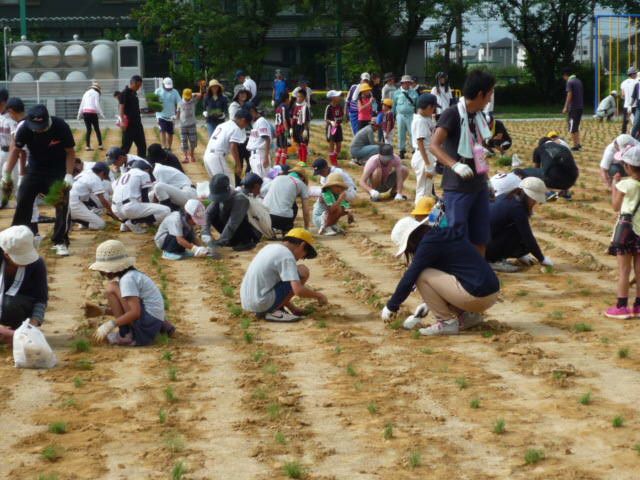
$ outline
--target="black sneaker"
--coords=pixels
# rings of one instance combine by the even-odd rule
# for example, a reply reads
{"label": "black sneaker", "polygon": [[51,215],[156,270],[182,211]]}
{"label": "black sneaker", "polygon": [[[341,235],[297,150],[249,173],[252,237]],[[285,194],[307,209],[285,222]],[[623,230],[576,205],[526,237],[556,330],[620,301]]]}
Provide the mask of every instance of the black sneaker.
{"label": "black sneaker", "polygon": [[247,242],[249,243],[244,243],[236,245],[237,246],[232,247],[232,250],[237,252],[248,251],[253,249],[256,247],[256,243],[252,242]]}
{"label": "black sneaker", "polygon": [[577,152],[581,151],[582,147],[581,145],[578,145],[573,147],[572,146],[571,151]]}

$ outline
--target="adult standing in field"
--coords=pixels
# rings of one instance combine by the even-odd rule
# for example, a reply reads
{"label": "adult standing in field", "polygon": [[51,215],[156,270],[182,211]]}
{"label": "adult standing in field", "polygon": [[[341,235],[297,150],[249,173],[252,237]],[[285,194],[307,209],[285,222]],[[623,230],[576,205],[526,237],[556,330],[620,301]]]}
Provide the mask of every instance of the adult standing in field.
{"label": "adult standing in field", "polygon": [[92,128],[95,130],[99,149],[103,151],[102,138],[99,123],[99,117],[105,118],[100,104],[101,88],[99,83],[93,82],[91,86],[83,95],[79,108],[77,118],[78,120],[83,119],[85,124],[86,132],[85,140],[86,146],[85,151],[93,151],[90,143]]}
{"label": "adult standing in field", "polygon": [[567,94],[564,107],[562,113],[568,114],[568,131],[572,134],[573,144],[572,151],[580,151],[582,147],[580,141],[580,126],[584,105],[584,89],[582,81],[575,75],[573,68],[569,67],[563,70],[562,76],[566,82],[566,90]]}
{"label": "adult standing in field", "polygon": [[633,125],[633,120],[637,106],[637,98],[634,98],[634,94],[635,88],[638,82],[637,77],[637,70],[635,67],[631,66],[627,71],[628,78],[623,81],[620,86],[621,97],[624,101],[623,108],[623,120],[621,130],[622,135],[627,133],[627,127],[630,118]]}
{"label": "adult standing in field", "polygon": [[480,251],[484,255],[486,245],[490,239],[489,222],[489,191],[487,179],[488,166],[484,157],[483,140],[491,139],[491,133],[482,110],[490,100],[494,89],[495,79],[491,74],[478,69],[470,72],[466,79],[463,91],[464,98],[457,104],[445,110],[439,120],[430,144],[429,150],[444,167],[442,187],[449,226],[461,230]]}
{"label": "adult standing in field", "polygon": [[206,120],[208,132],[208,137],[210,137],[217,126],[224,122],[229,107],[228,100],[224,94],[224,87],[216,79],[212,79],[209,83],[209,85],[204,102],[204,110],[203,114]]}
{"label": "adult standing in field", "polygon": [[131,78],[128,86],[120,93],[119,100],[119,105],[120,127],[123,131],[122,140],[122,148],[125,154],[129,153],[133,143],[137,144],[136,145],[138,156],[146,158],[146,143],[145,136],[140,114],[139,101],[137,93],[142,86],[142,77],[134,74]]}
{"label": "adult standing in field", "polygon": [[384,76],[384,85],[382,88],[381,94],[382,100],[389,99],[393,100],[394,94],[397,89],[394,76],[392,72],[387,72]]}
{"label": "adult standing in field", "polygon": [[275,69],[275,78],[273,84],[271,106],[275,108],[283,97],[288,93],[287,81],[284,77],[280,69]]}
{"label": "adult standing in field", "polygon": [[255,103],[259,103],[257,96],[258,95],[256,82],[243,70],[237,70],[235,77],[238,84],[234,88],[234,93],[239,90],[244,89],[249,91],[249,96],[248,101],[254,101]]}
{"label": "adult standing in field", "polygon": [[411,125],[413,117],[416,111],[417,100],[419,95],[416,90],[411,88],[412,78],[409,74],[401,77],[401,88],[394,93],[393,104],[393,111],[396,117],[396,123],[399,137],[398,140],[399,155],[402,160],[406,153],[406,138],[408,134],[411,143]]}
{"label": "adult standing in field", "polygon": [[181,100],[180,94],[173,87],[173,81],[169,76],[163,79],[161,88],[156,89],[155,93],[159,98],[163,108],[161,111],[156,113],[156,116],[161,134],[161,144],[166,150],[170,151],[172,146],[174,133],[174,124],[176,117],[177,107]]}
{"label": "adult standing in field", "polygon": [[346,103],[348,111],[348,114],[354,136],[358,133],[359,129],[358,112],[358,101],[360,86],[365,83],[370,85],[370,76],[368,72],[363,72],[360,77],[360,83],[353,84],[349,90],[346,99]]}
{"label": "adult standing in field", "polygon": [[294,322],[299,320],[305,311],[295,306],[292,302],[294,296],[317,299],[320,304],[326,304],[328,301],[326,296],[305,286],[310,276],[310,269],[304,265],[297,265],[298,260],[315,258],[317,253],[313,246],[313,235],[308,231],[301,228],[290,229],[285,236],[282,244],[271,244],[264,247],[254,258],[248,268],[241,284],[240,295],[242,306],[245,310],[255,313],[267,321],[276,322]]}
{"label": "adult standing in field", "polygon": [[452,98],[453,98],[451,89],[448,82],[448,75],[443,72],[438,72],[436,75],[436,85],[432,88],[431,93],[437,97],[437,101],[436,120],[438,120],[443,111],[450,107]]}
{"label": "adult standing in field", "polygon": [[[28,170],[18,188],[16,209],[12,225],[28,225],[35,235],[37,233],[37,223],[33,223],[33,208],[36,197],[40,194],[47,194],[54,183],[61,180],[70,188],[73,183],[73,172],[75,156],[73,135],[69,126],[62,118],[51,117],[45,105],[39,104],[30,109],[24,122],[18,128],[10,152],[9,158],[3,169],[2,180],[3,186],[11,177],[11,173],[18,159],[21,150],[28,148]],[[56,206],[56,219],[51,240],[58,256],[68,256],[70,221],[68,195]]]}

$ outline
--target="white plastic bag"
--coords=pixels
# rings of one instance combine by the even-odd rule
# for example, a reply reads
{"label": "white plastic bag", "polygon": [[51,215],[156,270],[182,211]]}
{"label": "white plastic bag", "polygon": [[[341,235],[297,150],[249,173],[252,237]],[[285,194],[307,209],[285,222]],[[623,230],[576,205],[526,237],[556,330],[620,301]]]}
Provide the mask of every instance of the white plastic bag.
{"label": "white plastic bag", "polygon": [[19,328],[15,331],[13,339],[13,355],[16,368],[46,369],[55,367],[57,363],[56,357],[46,340],[44,335],[39,328],[29,323],[31,319],[26,319]]}
{"label": "white plastic bag", "polygon": [[209,182],[198,182],[196,185],[197,198],[202,199],[208,199],[210,191],[209,188]]}

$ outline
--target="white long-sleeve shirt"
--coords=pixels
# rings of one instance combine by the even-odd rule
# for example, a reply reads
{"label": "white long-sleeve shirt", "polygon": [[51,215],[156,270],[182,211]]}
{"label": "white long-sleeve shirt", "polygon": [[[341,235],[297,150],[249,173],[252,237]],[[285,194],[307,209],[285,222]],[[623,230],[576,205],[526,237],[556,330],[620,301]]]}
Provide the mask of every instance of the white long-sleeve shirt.
{"label": "white long-sleeve shirt", "polygon": [[97,90],[93,88],[89,88],[84,94],[82,98],[78,112],[77,119],[81,119],[83,113],[96,113],[104,119],[104,114],[101,107],[100,102],[100,95]]}

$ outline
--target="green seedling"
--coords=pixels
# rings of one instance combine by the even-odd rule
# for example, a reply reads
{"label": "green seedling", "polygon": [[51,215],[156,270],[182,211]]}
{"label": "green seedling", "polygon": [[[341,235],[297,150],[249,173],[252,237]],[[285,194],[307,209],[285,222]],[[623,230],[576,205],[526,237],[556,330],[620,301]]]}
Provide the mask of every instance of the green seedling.
{"label": "green seedling", "polygon": [[604,344],[608,344],[609,342],[609,341],[608,337],[603,337],[605,336],[601,337],[600,338],[600,342]]}
{"label": "green seedling", "polygon": [[317,325],[318,327],[319,328],[323,328],[321,329],[327,328],[327,322],[324,320],[320,320]]}
{"label": "green seedling", "polygon": [[175,393],[172,385],[167,385],[164,390],[164,394],[167,401],[171,403],[175,403],[178,399]]}
{"label": "green seedling", "polygon": [[268,416],[271,420],[275,420],[280,417],[281,411],[280,406],[277,402],[273,402],[268,405],[267,406],[267,412]]}
{"label": "green seedling", "polygon": [[419,351],[424,354],[429,355],[433,354],[433,350],[429,348],[423,348]]}
{"label": "green seedling", "polygon": [[184,437],[175,431],[171,431],[164,434],[163,438],[166,447],[173,453],[181,451],[185,448]]}
{"label": "green seedling", "polygon": [[495,333],[491,330],[486,330],[488,331],[483,331],[481,335],[482,335],[483,338],[491,338],[494,334]]}
{"label": "green seedling", "polygon": [[78,405],[74,396],[69,396],[68,398],[67,396],[63,402],[63,407],[74,407]]}
{"label": "green seedling", "polygon": [[222,288],[222,291],[223,295],[230,298],[233,297],[235,292],[233,287],[229,286],[226,286]]}
{"label": "green seedling", "polygon": [[86,370],[88,371],[93,370],[95,362],[93,360],[89,359],[81,359],[77,360],[75,365],[78,370]]}
{"label": "green seedling", "polygon": [[168,351],[164,351],[166,352],[163,352],[161,359],[169,362],[173,360],[173,356],[172,352]]}
{"label": "green seedling", "polygon": [[83,379],[81,377],[77,376],[74,379],[74,386],[77,388],[81,388],[85,383]]}
{"label": "green seedling", "polygon": [[253,361],[257,362],[264,358],[264,352],[260,351],[255,351],[257,352],[254,352],[252,357]]}
{"label": "green seedling", "polygon": [[240,321],[241,328],[246,329],[248,329],[251,325],[251,319],[247,317],[243,317]]}
{"label": "green seedling", "polygon": [[544,302],[536,301],[537,302],[533,302],[533,306],[537,308],[542,308],[544,306]]}
{"label": "green seedling", "polygon": [[311,315],[315,313],[317,309],[314,305],[307,305],[304,310],[305,315]]}
{"label": "green seedling", "polygon": [[158,412],[158,416],[160,424],[165,424],[167,419],[167,413],[163,406],[161,407]]}
{"label": "green seedling", "polygon": [[334,338],[332,337],[328,337],[324,339],[325,344],[326,343],[330,343],[334,342]]}
{"label": "green seedling", "polygon": [[282,445],[286,445],[287,442],[286,439],[285,435],[281,432],[276,432],[275,437],[274,437],[277,444]]}
{"label": "green seedling", "polygon": [[579,403],[583,405],[587,405],[591,404],[592,400],[591,396],[591,392],[587,392],[580,397],[579,402]]}
{"label": "green seedling", "polygon": [[263,368],[264,373],[271,375],[277,375],[279,372],[277,365],[273,364],[268,364]]}
{"label": "green seedling", "polygon": [[287,477],[295,479],[302,479],[306,471],[300,463],[296,461],[291,461],[293,462],[288,462],[284,463],[283,468],[284,472]]}
{"label": "green seedling", "polygon": [[630,349],[627,347],[625,347],[618,350],[618,357],[622,359],[630,357],[629,356]]}
{"label": "green seedling", "polygon": [[420,339],[422,336],[419,330],[414,330],[411,335],[413,339]]}
{"label": "green seedling", "polygon": [[578,293],[583,296],[588,297],[592,295],[592,291],[590,289],[586,288],[579,290]]}
{"label": "green seedling", "polygon": [[554,272],[554,267],[550,265],[545,265],[547,266],[544,266],[545,273],[550,274]]}
{"label": "green seedling", "polygon": [[557,319],[561,319],[564,317],[564,313],[563,312],[558,310],[553,310],[555,311],[550,312],[549,316],[552,318]]}
{"label": "green seedling", "polygon": [[172,480],[181,480],[186,472],[186,468],[183,462],[182,461],[178,461],[174,466],[172,470],[171,476]]}
{"label": "green seedling", "polygon": [[177,381],[177,371],[176,367],[170,366],[167,371],[169,380],[172,381]]}
{"label": "green seedling", "polygon": [[230,314],[234,317],[238,317],[242,315],[243,311],[241,307],[237,305],[234,305],[229,308]]}
{"label": "green seedling", "polygon": [[383,432],[383,437],[385,440],[389,440],[393,438],[393,424],[389,423],[385,425]]}
{"label": "green seedling", "polygon": [[389,322],[389,327],[396,330],[402,327],[403,323],[402,319],[397,319],[390,323]]}
{"label": "green seedling", "polygon": [[534,464],[539,462],[545,458],[544,452],[542,450],[534,449],[530,448],[525,452],[524,457],[526,464]]}
{"label": "green seedling", "polygon": [[520,290],[516,292],[516,294],[517,296],[522,297],[526,296],[530,293],[526,290]]}
{"label": "green seedling", "polygon": [[634,445],[633,449],[637,451],[636,452],[640,455],[640,443],[635,445]]}
{"label": "green seedling", "polygon": [[255,390],[252,395],[252,398],[259,400],[263,400],[265,399],[267,395],[264,389],[259,388]]}
{"label": "green seedling", "polygon": [[57,461],[62,455],[62,450],[59,446],[55,445],[51,445],[44,448],[41,454],[42,457],[46,460],[53,462]]}
{"label": "green seedling", "polygon": [[336,354],[341,354],[343,351],[343,347],[339,345],[336,345],[335,350]]}
{"label": "green seedling", "polygon": [[502,419],[497,419],[494,424],[493,431],[496,434],[503,434],[505,431],[505,421]]}
{"label": "green seedling", "polygon": [[47,475],[43,474],[41,474],[36,477],[35,476],[36,480],[58,480],[58,475],[56,474],[51,474]]}
{"label": "green seedling", "polygon": [[553,374],[553,378],[556,380],[560,380],[565,377],[566,377],[566,373],[561,371],[554,371]]}
{"label": "green seedling", "polygon": [[378,413],[378,407],[376,403],[377,402],[372,401],[367,405],[367,409],[370,414],[373,415],[377,413]]}
{"label": "green seedling", "polygon": [[252,344],[254,340],[254,336],[251,332],[245,331],[243,337],[246,343],[248,344]]}
{"label": "green seedling", "polygon": [[357,373],[354,368],[351,364],[348,364],[346,370],[347,374],[354,377],[357,376]]}
{"label": "green seedling", "polygon": [[574,325],[574,331],[579,332],[588,332],[592,331],[593,327],[589,324],[583,323],[578,323]]}
{"label": "green seedling", "polygon": [[55,434],[63,434],[67,432],[67,423],[65,422],[54,422],[49,424],[48,429],[49,432]]}
{"label": "green seedling", "polygon": [[624,419],[623,417],[618,415],[612,420],[612,426],[615,428],[621,428],[624,424]]}
{"label": "green seedling", "polygon": [[75,340],[72,343],[72,349],[75,353],[88,352],[91,350],[91,345],[89,341],[86,339],[83,338]]}
{"label": "green seedling", "polygon": [[421,453],[419,452],[411,452],[409,456],[409,464],[411,468],[416,468],[420,466],[421,466]]}
{"label": "green seedling", "polygon": [[469,385],[467,380],[466,377],[460,377],[455,379],[455,383],[457,384],[460,389],[464,389],[468,388]]}
{"label": "green seedling", "polygon": [[167,346],[170,342],[170,338],[168,334],[166,333],[162,333],[157,336],[156,341],[159,345],[163,346]]}
{"label": "green seedling", "polygon": [[470,408],[476,409],[480,408],[480,400],[477,398],[475,398],[470,401]]}

